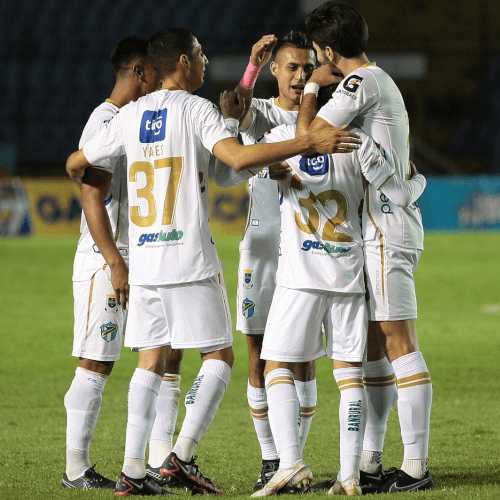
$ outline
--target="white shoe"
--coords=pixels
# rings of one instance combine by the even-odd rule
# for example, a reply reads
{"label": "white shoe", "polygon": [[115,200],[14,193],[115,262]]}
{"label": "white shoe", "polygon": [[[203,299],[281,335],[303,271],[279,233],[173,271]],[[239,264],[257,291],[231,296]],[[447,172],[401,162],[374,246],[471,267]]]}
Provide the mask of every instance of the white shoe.
{"label": "white shoe", "polygon": [[337,479],[333,485],[328,492],[328,495],[337,495],[360,496],[363,494],[359,483],[359,479],[353,474],[343,481],[341,482]]}
{"label": "white shoe", "polygon": [[310,468],[302,461],[295,466],[285,469],[279,469],[268,483],[260,490],[251,495],[252,498],[268,496],[275,496],[279,491],[283,491],[293,488],[299,490],[303,490],[309,487],[313,477]]}

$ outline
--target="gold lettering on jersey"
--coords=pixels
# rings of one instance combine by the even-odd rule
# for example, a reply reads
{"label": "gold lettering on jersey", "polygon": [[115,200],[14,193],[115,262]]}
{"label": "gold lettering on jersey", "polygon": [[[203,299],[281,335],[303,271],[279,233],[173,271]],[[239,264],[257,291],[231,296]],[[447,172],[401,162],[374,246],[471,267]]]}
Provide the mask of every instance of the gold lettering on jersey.
{"label": "gold lettering on jersey", "polygon": [[143,149],[144,157],[146,158],[148,157],[163,156],[163,144],[157,144],[159,145],[151,146],[146,146],[141,149]]}

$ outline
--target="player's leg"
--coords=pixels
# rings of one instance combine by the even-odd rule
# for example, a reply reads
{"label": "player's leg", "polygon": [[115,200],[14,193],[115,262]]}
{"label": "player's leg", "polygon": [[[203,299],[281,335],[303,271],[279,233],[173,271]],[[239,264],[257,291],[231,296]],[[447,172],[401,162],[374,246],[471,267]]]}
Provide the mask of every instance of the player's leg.
{"label": "player's leg", "polygon": [[105,272],[101,269],[88,281],[74,283],[74,313],[75,317],[74,332],[73,356],[79,357],[79,364],[70,387],[64,399],[67,414],[66,451],[66,469],[63,479],[63,487],[72,488],[114,488],[114,483],[94,471],[89,458],[90,444],[101,408],[102,394],[108,376],[111,372],[114,362],[120,358],[122,339],[127,314],[122,309],[117,307],[112,286]]}
{"label": "player's leg", "polygon": [[[161,467],[160,472],[163,477],[174,477],[193,490],[202,489],[212,493],[220,493],[219,489],[207,478],[202,475],[194,461],[193,454],[198,444],[213,420],[228,384],[234,359],[232,348],[232,326],[223,276],[219,275],[197,282],[175,287],[168,296],[168,306],[179,313],[175,316],[175,329],[172,333],[172,345],[177,348],[186,348],[190,347],[199,349],[202,359],[202,366],[191,388],[187,393],[185,399],[186,414],[174,448]],[[185,313],[186,304],[197,303],[196,316]]]}
{"label": "player's leg", "polygon": [[260,358],[263,339],[263,334],[252,335],[248,333],[246,334],[249,356],[249,377],[247,387],[247,399],[255,430],[261,451],[262,463],[262,468],[257,481],[254,487],[254,491],[260,490],[267,484],[279,467],[279,459],[271,429],[268,416],[268,405],[265,384],[264,370],[266,361]]}
{"label": "player's leg", "polygon": [[[183,349],[169,349],[166,361],[166,366],[156,403],[156,415],[149,443],[149,456],[147,468],[147,474],[161,485],[167,485],[167,481],[162,478],[159,472],[160,467],[172,450],[179,405],[181,395],[180,384],[181,378],[180,371],[183,354]],[[167,486],[176,486],[171,483]]]}
{"label": "player's leg", "polygon": [[129,305],[129,315],[124,345],[139,351],[138,364],[131,378],[128,395],[128,411],[124,460],[122,472],[116,484],[115,494],[120,496],[141,495],[159,495],[168,494],[155,481],[146,475],[145,454],[156,414],[156,403],[166,365],[167,356],[170,349],[168,345],[170,338],[161,297],[156,286],[130,286]]}
{"label": "player's leg", "polygon": [[[427,468],[430,414],[432,401],[432,389],[430,377],[422,354],[418,349],[416,329],[417,305],[413,275],[421,254],[420,250],[408,250],[386,246],[382,248],[365,244],[365,256],[369,279],[368,278],[370,317],[370,332],[377,338],[391,365],[398,383],[398,412],[404,447],[404,459],[401,472],[397,472],[401,477],[392,474],[389,482],[397,482],[399,486],[411,486],[414,482],[420,489],[428,489],[434,486]],[[392,377],[391,368],[382,360],[385,377]],[[392,398],[386,398],[387,414]],[[390,488],[392,484],[386,484],[385,488]],[[384,259],[380,257],[382,251]]]}
{"label": "player's leg", "polygon": [[299,431],[301,454],[305,446],[315,412],[317,399],[317,388],[315,372],[315,361],[311,361],[306,363],[296,363],[293,368],[295,383],[300,406],[300,426]]}
{"label": "player's leg", "polygon": [[[295,363],[306,362],[316,359],[324,355],[321,332],[321,319],[324,313],[324,298],[322,294],[312,293],[301,290],[292,290],[277,286],[268,318],[261,357],[266,360],[266,388],[269,410],[269,420],[280,458],[279,470],[262,490],[256,492],[253,496],[270,496],[293,487],[300,488],[306,487],[312,478],[310,470],[302,460],[298,423],[300,412],[299,401],[294,381],[293,368]],[[317,336],[310,335],[311,330],[319,332]]]}
{"label": "player's leg", "polygon": [[279,467],[279,461],[268,418],[268,408],[264,377],[265,361],[260,359],[264,331],[276,283],[275,277],[276,273],[278,256],[276,252],[266,252],[261,255],[249,250],[241,250],[238,273],[236,329],[246,335],[249,355],[249,377],[247,387],[247,398],[256,434],[261,451],[262,467],[257,481],[254,487],[254,491],[258,491],[268,482]]}
{"label": "player's leg", "polygon": [[361,494],[361,490],[359,482],[360,475],[359,471],[365,426],[366,406],[366,399],[363,382],[363,375],[362,362],[366,346],[367,328],[367,314],[365,298],[361,295],[333,294],[331,298],[331,306],[329,314],[325,316],[324,326],[327,339],[326,352],[332,358],[333,366],[333,374],[340,392],[339,414],[340,428],[340,468],[336,480],[328,493],[356,495]]}
{"label": "player's leg", "polygon": [[369,322],[368,327],[367,360],[363,362],[363,378],[367,402],[367,409],[366,424],[360,468],[361,475],[360,482],[362,486],[378,482],[383,478],[384,470],[382,464],[382,458],[384,442],[390,412],[397,400],[396,377],[392,366],[386,356],[383,344],[379,339],[377,334],[378,322]]}

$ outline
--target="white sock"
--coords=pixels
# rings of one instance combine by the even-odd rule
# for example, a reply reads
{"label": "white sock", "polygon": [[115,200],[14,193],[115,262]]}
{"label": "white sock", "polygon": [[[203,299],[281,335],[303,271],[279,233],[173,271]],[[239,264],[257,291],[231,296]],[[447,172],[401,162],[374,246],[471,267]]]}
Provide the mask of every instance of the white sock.
{"label": "white sock", "polygon": [[363,379],[367,401],[366,427],[363,445],[363,451],[360,468],[366,472],[375,473],[381,462],[385,435],[387,428],[387,424],[390,412],[397,400],[397,393],[396,378],[393,367],[386,357],[379,360],[363,363]]}
{"label": "white sock", "polygon": [[363,368],[351,367],[332,370],[333,374],[339,388],[340,392],[339,419],[340,423],[340,469],[338,475],[338,480],[343,481],[353,474],[359,479],[359,472],[365,426],[366,400],[362,377],[363,377]]}
{"label": "white sock", "polygon": [[123,470],[124,474],[131,478],[138,479],[145,477],[146,471],[144,462],[146,446],[150,436],[156,412],[155,406],[162,379],[162,377],[153,372],[139,368],[136,368],[130,383],[128,397],[128,415],[125,448],[125,457]]}
{"label": "white sock", "polygon": [[299,428],[298,424],[299,408],[300,408],[292,371],[287,369],[280,368],[271,371],[266,377],[265,381],[269,411],[268,412],[270,424],[275,441],[280,461],[280,469],[284,469],[292,467],[298,464],[302,459],[300,449]]}
{"label": "white sock", "polygon": [[148,462],[151,467],[156,468],[160,467],[173,448],[173,441],[181,393],[180,388],[181,375],[173,374],[165,374],[162,381],[156,403],[156,416],[153,426],[149,443],[149,458]]}
{"label": "white sock", "polygon": [[66,473],[70,481],[74,480],[82,475],[91,466],[89,455],[90,441],[93,436],[101,405],[103,391],[108,377],[78,367],[75,371],[75,376],[69,389],[64,398],[64,403],[67,412],[66,449]]}
{"label": "white sock", "polygon": [[[404,460],[423,460],[428,458],[428,450],[430,419],[432,400],[432,388],[430,376],[422,354],[419,350],[394,360],[392,364],[398,381],[398,411],[402,438],[404,446]],[[417,473],[421,478],[425,472],[417,472],[415,467],[411,467],[407,464],[402,469],[410,475]]]}
{"label": "white sock", "polygon": [[192,387],[188,392],[185,399],[186,415],[177,441],[173,450],[182,461],[190,461],[195,448],[213,420],[228,384],[231,373],[231,369],[228,364],[223,361],[214,359],[205,360]]}
{"label": "white sock", "polygon": [[295,385],[300,405],[300,426],[299,430],[300,446],[300,450],[302,455],[312,422],[316,407],[317,399],[317,388],[316,379],[306,382],[295,380]]}
{"label": "white sock", "polygon": [[265,388],[256,388],[250,385],[248,380],[247,387],[247,398],[256,433],[261,450],[262,458],[264,460],[277,460],[278,457],[274,440],[269,422],[267,397]]}

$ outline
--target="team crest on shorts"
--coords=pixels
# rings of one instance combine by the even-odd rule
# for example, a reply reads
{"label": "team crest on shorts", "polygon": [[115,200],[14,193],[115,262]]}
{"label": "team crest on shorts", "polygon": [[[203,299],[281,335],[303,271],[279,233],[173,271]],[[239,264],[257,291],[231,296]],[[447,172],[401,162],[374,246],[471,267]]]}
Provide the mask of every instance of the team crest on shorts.
{"label": "team crest on shorts", "polygon": [[116,338],[116,334],[118,330],[118,326],[117,325],[112,323],[113,322],[109,322],[109,323],[101,325],[101,336],[106,342],[110,342]]}
{"label": "team crest on shorts", "polygon": [[247,319],[253,315],[255,311],[255,303],[249,299],[245,298],[243,301],[242,308],[242,312],[243,316]]}
{"label": "team crest on shorts", "polygon": [[246,269],[244,272],[244,282],[243,284],[244,288],[252,288],[253,286],[253,275],[254,271],[250,269]]}
{"label": "team crest on shorts", "polygon": [[118,306],[115,294],[109,294],[106,296],[106,300],[105,311],[109,313],[116,313],[118,310]]}

